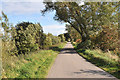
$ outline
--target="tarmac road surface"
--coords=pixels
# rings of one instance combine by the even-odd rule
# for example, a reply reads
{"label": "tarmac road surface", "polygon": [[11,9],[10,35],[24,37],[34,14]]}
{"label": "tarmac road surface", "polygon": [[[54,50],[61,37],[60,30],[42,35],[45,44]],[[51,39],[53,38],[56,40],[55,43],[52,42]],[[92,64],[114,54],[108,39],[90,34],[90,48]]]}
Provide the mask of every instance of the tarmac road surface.
{"label": "tarmac road surface", "polygon": [[106,78],[104,79],[100,79],[103,80],[107,80],[113,78],[113,80],[117,80],[117,79],[108,73],[101,69],[91,63],[87,61],[78,54],[74,49],[71,43],[69,42],[68,42],[63,49],[59,55],[58,53],[58,55],[48,74],[47,78]]}

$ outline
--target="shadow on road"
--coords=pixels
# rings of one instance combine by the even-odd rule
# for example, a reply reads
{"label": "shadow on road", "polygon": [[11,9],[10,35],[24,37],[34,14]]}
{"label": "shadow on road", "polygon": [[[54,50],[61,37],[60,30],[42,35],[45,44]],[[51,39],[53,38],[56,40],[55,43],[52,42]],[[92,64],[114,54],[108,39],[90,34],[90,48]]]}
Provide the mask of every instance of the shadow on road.
{"label": "shadow on road", "polygon": [[63,48],[60,54],[77,54],[75,50],[73,49],[75,48]]}
{"label": "shadow on road", "polygon": [[[52,49],[54,51],[59,51],[60,53],[61,54],[76,54],[76,50],[75,52],[74,48],[62,48],[64,49],[54,46],[50,47],[50,49]],[[62,52],[60,52],[60,51],[61,51]]]}
{"label": "shadow on road", "polygon": [[59,52],[63,49],[55,46],[51,46],[53,47],[48,48],[51,49],[54,51],[59,51]]}
{"label": "shadow on road", "polygon": [[109,77],[114,77],[111,75],[107,75],[107,73],[103,71],[95,70],[80,70],[80,72],[73,72],[76,74],[85,74],[83,73],[90,74],[95,74],[93,75],[97,74],[95,75],[99,74],[97,75],[103,75]]}
{"label": "shadow on road", "polygon": [[70,50],[71,51],[75,49],[73,48],[63,48],[62,51]]}

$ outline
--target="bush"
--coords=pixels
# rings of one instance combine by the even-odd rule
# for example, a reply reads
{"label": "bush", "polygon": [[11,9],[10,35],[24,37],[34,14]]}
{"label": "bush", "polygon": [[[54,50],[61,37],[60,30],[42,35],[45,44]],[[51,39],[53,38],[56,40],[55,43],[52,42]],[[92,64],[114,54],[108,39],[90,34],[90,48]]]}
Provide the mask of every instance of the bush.
{"label": "bush", "polygon": [[17,47],[18,53],[19,54],[24,54],[28,52],[38,50],[40,45],[40,42],[39,44],[41,35],[37,35],[40,34],[40,27],[42,27],[38,24],[39,25],[27,22],[24,22],[19,24],[16,26],[16,32],[17,34],[15,36],[15,43]]}
{"label": "bush", "polygon": [[59,37],[61,38],[61,42],[65,42],[65,39],[64,34],[60,34]]}
{"label": "bush", "polygon": [[83,49],[91,48],[91,40],[86,40],[86,41],[79,43],[77,46],[78,49],[82,48]]}
{"label": "bush", "polygon": [[82,40],[81,39],[77,39],[76,42],[78,44],[82,42]]}
{"label": "bush", "polygon": [[61,42],[61,38],[57,36],[54,36],[50,33],[48,33],[48,35],[52,40],[52,45],[53,45],[57,44]]}
{"label": "bush", "polygon": [[103,26],[103,30],[101,31],[99,35],[96,39],[96,42],[99,47],[103,50],[105,51],[109,49],[110,50],[116,50],[114,49],[118,48],[118,34],[117,27],[114,25],[115,26],[111,25],[110,27],[106,26]]}
{"label": "bush", "polygon": [[45,37],[43,43],[43,49],[49,49],[49,48],[52,44],[52,38],[51,40],[50,36],[44,34]]}
{"label": "bush", "polygon": [[55,36],[52,38],[52,45],[53,45],[57,44],[61,42],[61,39],[59,37]]}

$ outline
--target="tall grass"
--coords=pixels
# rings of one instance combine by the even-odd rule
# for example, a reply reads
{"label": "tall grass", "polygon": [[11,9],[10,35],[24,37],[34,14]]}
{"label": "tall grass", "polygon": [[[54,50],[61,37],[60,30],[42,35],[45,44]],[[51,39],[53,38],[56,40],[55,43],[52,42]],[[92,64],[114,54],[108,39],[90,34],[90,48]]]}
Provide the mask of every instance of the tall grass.
{"label": "tall grass", "polygon": [[110,52],[111,51],[107,52],[103,52],[102,50],[98,49],[91,50],[89,49],[76,49],[78,48],[74,45],[75,48],[80,55],[85,58],[92,63],[104,70],[108,72],[114,76],[120,79],[120,64],[119,60],[120,62],[120,58],[116,53],[115,55],[112,51]]}
{"label": "tall grass", "polygon": [[[60,51],[48,50],[40,50],[38,51],[29,53],[29,54],[22,55],[16,56],[11,56],[7,54],[3,54],[2,61],[3,67],[2,78],[45,78],[48,72],[48,71],[50,68],[56,57],[59,52]],[[61,44],[56,45],[57,48],[58,46],[61,50],[65,44],[66,43],[63,43]]]}
{"label": "tall grass", "polygon": [[1,59],[2,53],[1,55],[2,51],[2,39],[0,37],[0,78],[1,80],[2,70],[2,57]]}

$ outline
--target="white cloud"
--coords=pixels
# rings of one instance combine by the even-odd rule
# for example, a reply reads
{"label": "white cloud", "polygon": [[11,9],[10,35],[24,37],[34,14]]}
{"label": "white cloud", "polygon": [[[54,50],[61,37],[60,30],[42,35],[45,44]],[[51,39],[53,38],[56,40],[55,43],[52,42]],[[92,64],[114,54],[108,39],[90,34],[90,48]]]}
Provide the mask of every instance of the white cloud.
{"label": "white cloud", "polygon": [[[24,19],[30,21],[35,21],[39,22],[41,20],[38,20],[44,17],[40,16],[39,18],[33,18],[37,15],[34,14],[38,14],[36,13],[40,14],[40,10],[43,10],[44,8],[44,4],[41,2],[2,2],[2,8],[5,13],[5,14],[9,15],[7,14],[18,17],[17,21],[19,21],[22,19],[20,18],[21,16],[20,17],[21,13],[24,17],[25,15]],[[46,21],[48,21],[46,24],[46,26],[42,26],[44,30],[45,33],[48,33],[49,32],[53,34],[54,35],[58,35],[64,33],[65,33],[65,25],[61,24],[57,24],[55,21],[55,23],[51,25],[47,25],[47,23],[51,23],[51,19]],[[52,18],[50,16],[52,15],[48,15],[46,19]],[[31,15],[32,14],[34,15]]]}
{"label": "white cloud", "polygon": [[[22,14],[30,14],[39,13],[41,12],[39,11],[44,9],[44,6],[43,1],[45,0],[2,0],[2,9],[5,13],[10,14],[8,13],[17,15]],[[79,5],[84,5],[84,2],[80,2],[82,3],[79,3]]]}
{"label": "white cloud", "polygon": [[85,2],[81,2],[77,4],[80,6],[85,4],[83,3]]}
{"label": "white cloud", "polygon": [[52,33],[54,35],[58,35],[66,32],[65,29],[65,25],[59,24],[61,25],[51,25],[43,26],[43,31],[44,29],[45,33]]}
{"label": "white cloud", "polygon": [[1,16],[2,4],[0,1],[0,16]]}
{"label": "white cloud", "polygon": [[[41,2],[45,1],[46,2],[50,2],[51,0],[2,0],[2,2]],[[54,2],[75,2],[82,1],[84,0],[52,0]]]}
{"label": "white cloud", "polygon": [[2,2],[43,2],[43,0],[2,0]]}
{"label": "white cloud", "polygon": [[44,26],[45,28],[52,29],[56,29],[57,28],[58,29],[65,28],[65,26],[61,24],[59,25],[57,25],[53,24],[55,25],[50,25]]}
{"label": "white cloud", "polygon": [[10,14],[8,13],[13,14],[29,14],[40,13],[40,10],[44,9],[44,4],[41,2],[3,2],[2,4],[2,8],[4,12]]}

